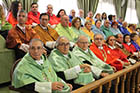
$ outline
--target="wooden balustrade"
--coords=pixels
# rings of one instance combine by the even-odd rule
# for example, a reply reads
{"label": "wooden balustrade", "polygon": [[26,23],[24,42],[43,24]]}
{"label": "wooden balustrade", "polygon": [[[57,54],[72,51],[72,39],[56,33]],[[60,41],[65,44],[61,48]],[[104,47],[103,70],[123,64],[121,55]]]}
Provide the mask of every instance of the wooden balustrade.
{"label": "wooden balustrade", "polygon": [[128,67],[122,70],[108,76],[101,79],[97,80],[82,87],[71,92],[74,93],[91,93],[92,90],[95,90],[96,93],[102,93],[103,91],[103,86],[105,87],[106,93],[110,93],[110,89],[113,84],[114,88],[113,86],[114,93],[139,93],[140,89],[140,62],[139,62],[134,65]]}

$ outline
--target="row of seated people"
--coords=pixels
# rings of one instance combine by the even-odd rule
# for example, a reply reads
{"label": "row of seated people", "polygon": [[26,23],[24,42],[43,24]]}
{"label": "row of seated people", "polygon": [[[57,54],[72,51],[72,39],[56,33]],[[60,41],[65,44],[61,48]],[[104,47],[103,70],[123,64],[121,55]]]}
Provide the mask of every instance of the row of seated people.
{"label": "row of seated people", "polygon": [[[87,22],[86,22],[85,21],[84,16],[83,18],[84,11],[80,9],[79,12],[79,17],[75,17],[75,12],[76,11],[72,10],[70,15],[69,18],[69,24],[73,25],[72,26],[72,30],[74,30],[74,32],[78,33],[78,34],[83,32],[83,31],[87,34],[88,34],[91,39],[93,39],[93,35],[97,33],[99,33],[103,34],[105,39],[107,39],[107,37],[111,35],[115,35],[119,33],[126,34],[130,34],[135,32],[139,34],[140,33],[136,31],[136,26],[132,24],[130,24],[127,28],[127,22],[123,22],[122,18],[120,17],[116,23],[115,16],[110,16],[110,14],[107,21],[107,15],[105,13],[102,15],[102,19],[101,19],[101,15],[98,13],[97,12],[97,17],[96,15],[94,21],[93,18],[93,13],[91,11],[88,13],[88,17],[86,18]],[[47,7],[47,12],[46,12],[50,17],[48,22],[50,26],[55,28],[56,27],[60,28],[61,26],[59,24],[61,21],[61,17],[65,15],[66,15],[66,13],[64,9],[60,10],[57,15],[57,18],[53,13],[53,6],[49,4]],[[32,3],[31,6],[31,10],[28,14],[28,15],[27,19],[26,24],[30,24],[30,25],[34,26],[38,24],[40,24],[40,19],[39,21],[40,14],[38,10],[38,4],[36,3]],[[20,2],[16,1],[14,1],[11,6],[9,14],[7,17],[7,21],[14,26],[18,23],[17,19],[17,15],[18,11],[22,9],[22,6]],[[79,27],[79,25],[78,21],[80,21],[80,25],[83,26],[85,27],[83,28]],[[137,42],[140,46],[140,43],[138,39]],[[72,20],[75,18],[75,21],[74,19],[72,23]],[[82,32],[79,30],[83,30]],[[77,32],[78,30],[79,32],[79,33]],[[87,21],[92,21],[90,22]],[[101,21],[102,20],[102,23]]]}
{"label": "row of seated people", "polygon": [[[102,35],[97,33],[94,37],[94,42],[89,46],[89,41],[87,37],[83,35],[79,36],[76,42],[75,46],[72,51],[68,50],[70,49],[70,42],[66,37],[62,36],[57,39],[55,45],[56,48],[53,49],[48,57],[47,57],[42,53],[45,53],[43,47],[44,43],[39,39],[32,39],[29,44],[29,51],[22,59],[18,64],[13,74],[12,85],[16,88],[22,88],[29,91],[44,92],[55,92],[60,93],[64,92],[68,93],[69,92],[73,89],[73,90],[96,80],[102,78],[122,69],[129,66],[130,62],[126,55],[118,48],[114,46],[115,38],[114,36],[110,36],[107,41],[107,44],[104,43],[104,39]],[[119,55],[117,54],[119,51]]]}

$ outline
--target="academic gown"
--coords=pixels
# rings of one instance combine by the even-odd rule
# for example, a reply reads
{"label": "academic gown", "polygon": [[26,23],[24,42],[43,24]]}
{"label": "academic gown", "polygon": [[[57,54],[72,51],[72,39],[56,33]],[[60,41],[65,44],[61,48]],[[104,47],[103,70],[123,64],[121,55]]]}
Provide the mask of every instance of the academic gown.
{"label": "academic gown", "polygon": [[[74,54],[78,57],[79,57],[82,62],[87,63],[91,65],[95,68],[95,69],[93,70],[98,72],[95,72],[95,75],[98,79],[99,77],[100,74],[98,74],[100,71],[101,69],[102,72],[105,72],[111,74],[113,73],[113,71],[112,67],[101,60],[88,48],[88,52],[87,53],[80,48],[79,47],[75,47],[73,50],[73,54]],[[98,69],[96,71],[96,68],[98,68]],[[99,68],[100,69],[100,70],[99,69],[98,71]]]}
{"label": "academic gown", "polygon": [[38,11],[37,14],[35,14],[31,11],[29,12],[28,13],[28,19],[27,23],[30,24],[34,23],[39,24],[40,24],[39,17],[40,17],[40,13]]}
{"label": "academic gown", "polygon": [[13,27],[18,23],[17,20],[18,19],[15,19],[12,13],[13,12],[9,12],[9,13],[6,19]]}
{"label": "academic gown", "polygon": [[32,28],[28,26],[25,26],[25,33],[17,26],[13,27],[8,33],[8,35],[6,39],[6,44],[7,48],[11,48],[15,50],[16,59],[22,58],[26,53],[20,49],[19,49],[21,44],[26,43],[24,44],[29,44],[30,40],[34,38],[40,38]]}
{"label": "academic gown", "polygon": [[101,29],[102,32],[103,30],[104,35],[105,33],[106,38],[112,35],[113,35],[113,34],[110,28],[106,28],[103,24],[100,29]]}
{"label": "academic gown", "polygon": [[59,35],[60,36],[64,36],[68,38],[71,42],[75,42],[78,36],[71,28],[72,27],[63,27],[61,24],[61,23],[57,25],[55,29]]}
{"label": "academic gown", "polygon": [[94,41],[90,47],[90,50],[99,58],[103,61],[106,62],[106,63],[111,65],[112,66],[116,67],[117,71],[123,69],[123,66],[121,62],[116,60],[120,57],[118,57],[112,56],[107,46],[105,45],[103,45],[103,49],[102,50],[98,49],[99,48],[95,45]]}
{"label": "academic gown", "polygon": [[117,57],[124,62],[127,62],[128,64],[127,56],[128,55],[126,55],[118,48],[116,48],[112,49],[108,47],[111,54],[113,56]]}
{"label": "academic gown", "polygon": [[84,32],[83,32],[81,28],[79,30],[72,26],[71,28],[78,36],[83,35],[87,37],[90,43],[91,38],[90,40],[90,37]]}
{"label": "academic gown", "polygon": [[53,29],[49,26],[47,26],[47,30],[45,30],[39,25],[38,25],[33,28],[40,37],[40,38],[44,43],[44,44],[48,41],[56,41],[59,36],[57,32],[55,32],[57,31]]}
{"label": "academic gown", "polygon": [[[19,88],[32,83],[39,82],[56,82],[56,81],[64,83],[64,87],[62,91],[51,91],[54,93],[68,93],[70,92],[70,88],[66,84],[64,81],[57,76],[50,63],[46,58],[45,56],[40,57],[43,59],[43,64],[40,65],[35,62],[35,61],[29,54],[28,52],[24,57],[18,64],[14,71],[12,80],[12,84],[15,88]],[[50,93],[50,87],[48,87],[48,91],[47,89],[46,93]]]}
{"label": "academic gown", "polygon": [[[51,53],[48,59],[51,61],[52,66],[57,73],[57,75],[67,82],[72,84],[74,88],[75,85],[73,84],[84,85],[85,85],[95,80],[93,77],[92,72],[86,73],[83,72],[83,69],[81,69],[81,71],[77,74],[75,69],[73,69],[73,67],[78,66],[81,64],[83,64],[83,62],[71,52],[69,50],[68,57],[64,56],[59,50],[55,49],[51,52]],[[60,72],[64,73],[63,75],[59,73]]]}
{"label": "academic gown", "polygon": [[90,38],[92,40],[94,40],[94,34],[91,29],[90,32],[87,28],[83,28],[82,31],[87,34]]}
{"label": "academic gown", "polygon": [[127,45],[129,44],[124,43],[122,44],[126,50],[133,54],[135,51],[136,53],[136,49],[133,44]]}
{"label": "academic gown", "polygon": [[28,26],[25,26],[25,33],[17,26],[13,27],[8,33],[7,40],[6,38],[6,43],[8,48],[13,48],[17,45],[19,45],[19,47],[22,43],[29,44],[30,40],[34,38],[40,38],[32,28]]}

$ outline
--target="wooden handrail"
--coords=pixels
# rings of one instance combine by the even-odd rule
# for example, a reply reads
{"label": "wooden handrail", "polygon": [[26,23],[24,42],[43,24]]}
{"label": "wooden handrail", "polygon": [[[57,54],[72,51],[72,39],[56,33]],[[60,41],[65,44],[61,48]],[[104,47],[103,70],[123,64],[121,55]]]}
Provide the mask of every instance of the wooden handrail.
{"label": "wooden handrail", "polygon": [[101,79],[97,80],[82,87],[71,92],[74,93],[87,93],[87,91],[96,89],[97,88],[101,86],[102,85],[106,84],[111,81],[117,79],[117,78],[127,74],[128,73],[136,69],[140,68],[140,62],[136,63],[135,65],[129,66],[129,67],[115,73],[105,77]]}

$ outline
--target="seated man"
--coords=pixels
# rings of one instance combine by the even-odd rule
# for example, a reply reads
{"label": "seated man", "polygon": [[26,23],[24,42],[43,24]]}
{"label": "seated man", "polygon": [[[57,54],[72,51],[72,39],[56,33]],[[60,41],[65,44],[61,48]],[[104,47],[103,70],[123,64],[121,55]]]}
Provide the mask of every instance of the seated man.
{"label": "seated man", "polygon": [[16,88],[24,88],[24,90],[36,92],[47,93],[68,93],[70,92],[70,88],[72,88],[73,87],[69,84],[66,84],[63,80],[58,77],[57,76],[55,72],[51,66],[50,62],[47,59],[45,55],[43,55],[43,50],[44,52],[43,46],[43,42],[41,40],[37,39],[33,39],[30,41],[29,48],[29,53],[27,53],[17,65],[14,71],[12,81],[12,85]]}
{"label": "seated man", "polygon": [[28,45],[31,39],[35,38],[39,38],[39,37],[33,29],[29,26],[25,26],[25,25],[27,18],[27,13],[24,11],[22,10],[18,12],[17,17],[18,24],[10,30],[7,37],[6,42],[8,48],[12,48],[15,49],[16,59],[22,58],[28,50],[29,46]]}
{"label": "seated man", "polygon": [[68,83],[71,83],[72,84],[74,89],[81,87],[83,85],[85,85],[95,80],[93,77],[93,74],[92,74],[90,66],[87,64],[83,64],[83,63],[78,57],[74,56],[74,54],[73,53],[69,51],[70,44],[68,39],[66,37],[62,36],[61,38],[60,36],[56,42],[56,49],[53,50],[50,55],[48,59],[50,60],[53,67],[59,77],[60,77]]}
{"label": "seated man", "polygon": [[48,25],[48,22],[50,19],[49,15],[47,13],[43,13],[41,14],[39,20],[40,18],[40,24],[33,28],[40,37],[40,39],[44,42],[42,43],[46,44],[46,42],[51,41],[56,41],[59,36],[57,32],[52,28]]}
{"label": "seated man", "polygon": [[31,6],[31,10],[32,11],[28,12],[28,24],[30,24],[34,26],[35,26],[41,22],[39,21],[40,13],[38,11],[38,4],[36,3],[32,3]]}
{"label": "seated man", "polygon": [[120,61],[120,59],[119,61],[117,55],[116,57],[112,55],[112,54],[107,46],[108,45],[105,45],[103,41],[104,41],[104,39],[102,35],[100,34],[95,34],[94,37],[94,41],[90,47],[90,50],[99,58],[103,61],[110,65],[115,69],[118,71],[119,70],[123,69],[123,65]]}
{"label": "seated man", "polygon": [[61,17],[61,20],[60,25],[59,23],[55,29],[60,36],[65,36],[66,37],[72,42],[76,41],[76,39],[78,36],[69,26],[69,17],[65,15]]}
{"label": "seated man", "polygon": [[[101,77],[99,76],[103,77],[113,73],[113,71],[112,67],[101,60],[88,48],[89,44],[88,39],[87,37],[81,35],[80,37],[79,35],[79,37],[76,44],[77,44],[78,47],[75,47],[73,50],[73,54],[74,54],[79,57],[82,62],[85,63],[86,63],[93,66],[93,69],[96,77],[94,78],[98,78],[97,79]],[[99,69],[100,70],[95,70],[95,69]]]}

